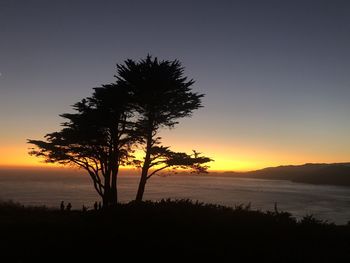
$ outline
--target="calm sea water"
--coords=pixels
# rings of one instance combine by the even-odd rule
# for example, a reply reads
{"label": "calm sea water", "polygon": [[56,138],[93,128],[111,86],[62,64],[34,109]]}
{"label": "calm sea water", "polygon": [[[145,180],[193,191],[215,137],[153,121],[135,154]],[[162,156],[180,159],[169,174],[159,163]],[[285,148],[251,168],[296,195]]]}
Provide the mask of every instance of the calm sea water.
{"label": "calm sea water", "polygon": [[[164,198],[197,200],[203,202],[232,206],[251,203],[252,209],[273,210],[275,201],[280,210],[291,212],[297,218],[311,213],[318,218],[328,220],[337,224],[346,224],[350,219],[350,188],[344,187],[311,185],[284,181],[221,177],[175,176],[168,177],[154,177],[148,183],[145,194],[145,200],[159,200]],[[83,204],[91,208],[94,202],[99,199],[87,177],[81,175],[67,176],[55,175],[45,176],[24,175],[18,174],[4,176],[0,174],[0,200],[12,200],[27,205],[45,205],[49,207],[58,207],[61,200],[72,203],[74,209],[81,209]],[[136,193],[138,178],[133,176],[121,176],[119,180],[119,197],[121,202],[127,202],[133,199]]]}

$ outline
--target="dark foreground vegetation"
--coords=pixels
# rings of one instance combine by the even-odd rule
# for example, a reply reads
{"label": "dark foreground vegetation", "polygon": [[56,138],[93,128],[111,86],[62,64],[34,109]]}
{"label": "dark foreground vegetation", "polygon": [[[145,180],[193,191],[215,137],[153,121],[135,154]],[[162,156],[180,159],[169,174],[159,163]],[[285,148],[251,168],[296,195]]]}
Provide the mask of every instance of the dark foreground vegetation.
{"label": "dark foreground vegetation", "polygon": [[1,262],[68,262],[99,261],[109,258],[108,262],[115,262],[139,260],[166,261],[180,260],[213,259],[217,262],[227,261],[232,262],[247,262],[251,260],[255,262],[350,262],[350,225],[339,226],[318,220],[309,215],[297,222],[289,213],[277,211],[267,212],[254,211],[245,206],[239,206],[233,209],[226,207],[196,203],[187,200],[175,201],[164,200],[156,203],[151,202],[120,204],[117,209],[90,211],[63,211],[34,207],[24,207],[9,202],[0,204],[0,228]]}

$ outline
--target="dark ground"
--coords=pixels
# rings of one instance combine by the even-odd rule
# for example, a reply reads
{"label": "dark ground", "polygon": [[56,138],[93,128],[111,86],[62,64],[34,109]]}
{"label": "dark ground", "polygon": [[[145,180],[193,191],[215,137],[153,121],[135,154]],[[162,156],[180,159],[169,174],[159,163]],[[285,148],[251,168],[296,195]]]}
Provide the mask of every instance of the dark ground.
{"label": "dark ground", "polygon": [[110,262],[121,262],[138,260],[169,261],[207,260],[217,262],[297,262],[350,262],[350,225],[338,226],[320,221],[310,216],[298,222],[289,214],[277,211],[264,213],[241,206],[234,209],[211,205],[196,204],[186,200],[180,201],[163,201],[156,203],[128,204],[120,205],[117,209],[93,211],[60,211],[43,208],[27,208],[11,203],[0,204],[0,243],[1,255],[0,262],[103,262],[105,258]]}

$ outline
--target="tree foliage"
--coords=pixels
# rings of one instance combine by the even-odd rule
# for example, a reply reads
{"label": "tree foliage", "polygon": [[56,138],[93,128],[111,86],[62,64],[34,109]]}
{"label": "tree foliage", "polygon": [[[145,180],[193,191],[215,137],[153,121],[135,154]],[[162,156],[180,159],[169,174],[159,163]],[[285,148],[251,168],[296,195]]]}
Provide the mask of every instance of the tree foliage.
{"label": "tree foliage", "polygon": [[30,154],[41,157],[44,157],[46,162],[77,166],[86,170],[92,179],[95,189],[102,198],[105,206],[117,202],[117,196],[116,179],[119,167],[127,163],[132,153],[131,148],[134,139],[131,135],[133,130],[133,124],[127,120],[132,116],[131,105],[128,92],[124,89],[118,88],[114,85],[105,85],[99,88],[95,88],[94,92],[92,96],[77,103],[73,106],[75,113],[66,113],[61,115],[66,121],[62,124],[63,128],[61,131],[50,133],[45,136],[46,141],[34,140],[27,141],[37,147],[31,149]]}
{"label": "tree foliage", "polygon": [[[201,107],[201,98],[205,95],[195,93],[190,88],[195,82],[184,77],[184,69],[178,60],[170,61],[162,61],[147,55],[146,59],[136,62],[130,59],[117,66],[116,82],[96,88],[91,97],[86,98],[72,106],[75,113],[66,113],[61,115],[65,120],[60,131],[47,134],[44,140],[27,140],[36,147],[31,149],[30,154],[44,158],[46,162],[57,163],[64,165],[74,165],[86,170],[90,176],[97,192],[102,198],[105,207],[117,203],[117,179],[119,167],[131,164],[142,168],[140,182],[136,200],[141,201],[147,180],[157,173],[170,168],[176,168],[191,169],[196,172],[205,172],[208,167],[206,163],[211,162],[210,158],[202,156],[195,151],[191,154],[171,151],[169,147],[162,146],[159,132],[162,127],[174,127],[180,118],[191,116],[193,111]],[[146,154],[142,160],[136,160],[133,155],[134,150],[141,146]]]}
{"label": "tree foliage", "polygon": [[[158,134],[161,127],[173,127],[178,123],[178,119],[191,116],[193,111],[201,107],[201,98],[205,95],[192,92],[191,87],[194,83],[193,79],[189,80],[184,75],[184,69],[178,60],[171,61],[165,60],[160,61],[148,55],[146,58],[138,62],[131,60],[125,61],[125,64],[117,66],[117,83],[121,86],[131,91],[135,100],[135,110],[138,114],[136,125],[139,137],[139,142],[143,144],[145,155],[142,165],[142,171],[136,200],[140,201],[142,200],[147,180],[154,174],[154,170],[149,173],[150,168],[155,167],[155,171],[161,170],[170,166],[195,167],[200,168],[200,164],[210,161],[210,159],[191,158],[191,156],[183,153],[175,153],[171,151],[166,147],[159,146],[161,139]],[[162,167],[156,167],[161,163]],[[203,172],[206,169],[202,167]]]}

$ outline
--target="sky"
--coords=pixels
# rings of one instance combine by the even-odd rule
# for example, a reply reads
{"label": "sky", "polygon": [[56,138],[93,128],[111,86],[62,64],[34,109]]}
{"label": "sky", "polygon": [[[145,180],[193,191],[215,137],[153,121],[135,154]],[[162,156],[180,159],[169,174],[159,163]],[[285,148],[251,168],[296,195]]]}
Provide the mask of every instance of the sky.
{"label": "sky", "polygon": [[40,160],[27,154],[29,146],[25,139],[41,139],[47,133],[59,130],[62,119],[57,115],[71,111],[71,105],[92,93],[92,88],[114,81],[115,65],[129,58],[139,60],[150,54],[161,59],[179,59],[185,68],[185,75],[195,80],[194,91],[204,93],[203,107],[195,112],[191,118],[182,119],[174,129],[161,131],[164,144],[177,151],[190,151],[195,149],[216,160],[211,165],[211,170],[252,170],[270,166],[316,162],[349,162],[350,156],[350,1],[331,0],[239,1],[110,1],[32,1],[0,0],[0,166],[44,166]]}

